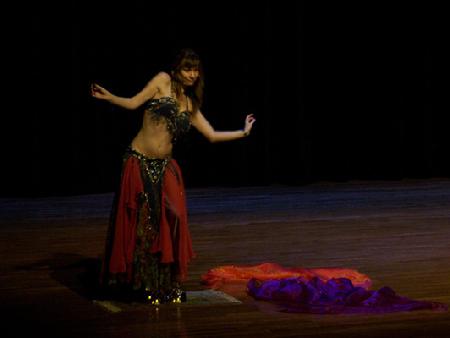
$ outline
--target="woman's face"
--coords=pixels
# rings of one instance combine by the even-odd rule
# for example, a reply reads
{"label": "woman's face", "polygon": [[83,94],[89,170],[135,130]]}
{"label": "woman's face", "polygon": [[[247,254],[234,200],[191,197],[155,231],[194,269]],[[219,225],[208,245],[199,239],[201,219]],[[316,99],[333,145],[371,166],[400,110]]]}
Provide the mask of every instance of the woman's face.
{"label": "woman's face", "polygon": [[180,77],[184,86],[191,86],[195,83],[199,76],[199,71],[197,67],[182,67],[180,71]]}

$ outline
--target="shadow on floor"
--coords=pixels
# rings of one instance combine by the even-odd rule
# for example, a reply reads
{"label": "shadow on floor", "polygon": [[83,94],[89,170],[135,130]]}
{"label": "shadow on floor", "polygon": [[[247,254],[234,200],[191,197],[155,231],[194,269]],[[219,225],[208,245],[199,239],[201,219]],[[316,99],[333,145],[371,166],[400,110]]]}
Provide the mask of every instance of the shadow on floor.
{"label": "shadow on floor", "polygon": [[71,253],[55,253],[52,258],[37,261],[31,264],[16,266],[17,270],[49,270],[50,277],[82,297],[90,300],[109,297],[109,295],[100,287],[99,280],[102,262],[100,258],[87,257]]}

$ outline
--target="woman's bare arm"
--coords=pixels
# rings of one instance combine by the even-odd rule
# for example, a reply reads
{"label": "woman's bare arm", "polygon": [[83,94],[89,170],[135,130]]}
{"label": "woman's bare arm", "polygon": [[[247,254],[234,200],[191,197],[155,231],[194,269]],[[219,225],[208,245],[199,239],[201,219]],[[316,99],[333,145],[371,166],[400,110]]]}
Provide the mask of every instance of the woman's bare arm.
{"label": "woman's bare arm", "polygon": [[253,123],[256,121],[252,114],[246,116],[245,125],[244,129],[235,131],[216,131],[207,120],[200,111],[193,114],[192,121],[192,125],[211,142],[218,142],[229,141],[241,138],[248,136],[252,128]]}
{"label": "woman's bare arm", "polygon": [[121,107],[127,109],[132,110],[136,109],[142,105],[143,103],[152,98],[158,93],[168,86],[170,87],[170,76],[166,73],[160,72],[148,82],[146,86],[138,93],[134,96],[130,98],[121,97],[113,94],[106,89],[102,87],[97,84],[93,84],[91,88],[91,95],[98,99],[104,100],[110,103]]}

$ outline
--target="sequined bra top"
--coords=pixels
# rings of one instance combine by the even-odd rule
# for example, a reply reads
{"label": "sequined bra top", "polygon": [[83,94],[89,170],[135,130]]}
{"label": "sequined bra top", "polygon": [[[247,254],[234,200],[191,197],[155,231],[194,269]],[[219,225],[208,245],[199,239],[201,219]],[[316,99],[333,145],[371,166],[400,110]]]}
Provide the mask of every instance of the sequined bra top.
{"label": "sequined bra top", "polygon": [[145,105],[145,112],[150,115],[153,120],[158,122],[162,119],[165,119],[167,124],[167,128],[169,132],[172,136],[172,142],[174,142],[178,139],[183,135],[189,131],[191,124],[190,114],[188,111],[184,111],[180,112],[178,104],[176,100],[172,97],[167,96],[155,99],[150,99]]}

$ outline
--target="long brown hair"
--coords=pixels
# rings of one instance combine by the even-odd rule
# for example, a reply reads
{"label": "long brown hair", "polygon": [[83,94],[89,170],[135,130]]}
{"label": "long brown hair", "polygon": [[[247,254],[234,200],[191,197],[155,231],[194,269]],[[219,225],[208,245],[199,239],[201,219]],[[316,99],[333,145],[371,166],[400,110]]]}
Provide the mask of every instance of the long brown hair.
{"label": "long brown hair", "polygon": [[182,82],[180,77],[180,73],[183,68],[196,68],[199,72],[199,76],[192,86],[186,89],[186,95],[190,97],[192,101],[193,107],[193,112],[197,111],[201,106],[203,102],[204,76],[202,65],[198,54],[191,49],[186,48],[179,51],[175,58],[171,71],[172,82],[173,88],[177,97],[179,97],[182,93]]}

